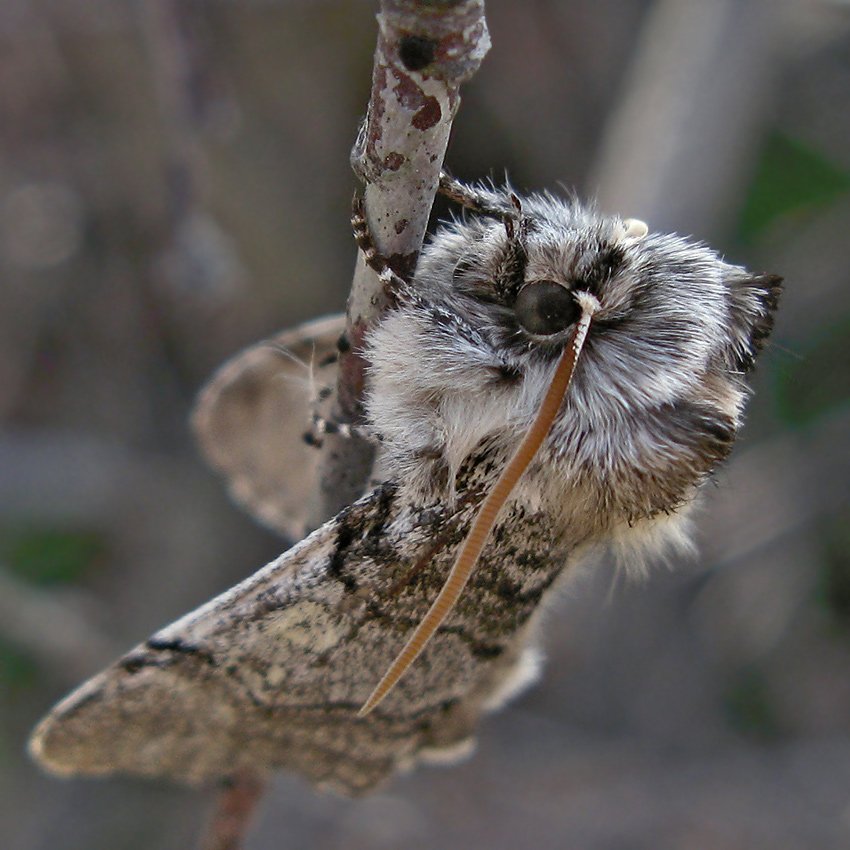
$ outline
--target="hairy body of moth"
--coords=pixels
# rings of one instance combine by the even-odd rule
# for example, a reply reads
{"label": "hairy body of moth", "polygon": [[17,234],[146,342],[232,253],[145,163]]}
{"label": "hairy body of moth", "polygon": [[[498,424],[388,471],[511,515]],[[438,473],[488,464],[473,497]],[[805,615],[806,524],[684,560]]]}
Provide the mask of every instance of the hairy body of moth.
{"label": "hairy body of moth", "polygon": [[[472,737],[478,718],[532,679],[536,666],[533,639],[544,594],[590,550],[609,544],[627,564],[640,565],[648,552],[684,542],[683,522],[696,491],[732,446],[746,398],[745,376],[770,330],[780,282],[725,263],[710,249],[546,196],[515,201],[509,191],[477,190],[487,208],[505,213],[474,216],[439,230],[422,253],[414,282],[397,293],[397,303],[370,335],[368,419],[380,442],[377,488],[248,580],[163,630],[59,704],[36,731],[32,751],[54,771],[98,775],[117,771],[201,781],[227,776],[240,768],[296,770],[312,781],[349,793],[368,790],[401,768],[434,753],[455,751]],[[312,388],[296,359],[312,353],[316,381],[333,381],[331,342],[342,322],[328,319],[240,357],[222,371],[202,398],[196,422],[208,455],[230,478],[234,494],[270,524],[294,534],[308,509],[285,485],[288,473],[306,487],[315,475],[315,458],[296,452],[290,425],[280,435],[264,425],[259,445],[243,425],[256,419],[267,425],[279,414],[307,425]],[[532,422],[579,315],[572,302],[583,292],[598,304],[569,390],[547,437],[505,505],[460,599],[410,670],[367,718],[356,714],[440,590],[481,502]]]}

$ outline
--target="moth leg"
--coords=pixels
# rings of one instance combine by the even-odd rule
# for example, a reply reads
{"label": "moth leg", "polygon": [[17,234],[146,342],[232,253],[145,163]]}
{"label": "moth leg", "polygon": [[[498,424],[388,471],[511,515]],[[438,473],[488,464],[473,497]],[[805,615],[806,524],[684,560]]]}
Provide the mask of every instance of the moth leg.
{"label": "moth leg", "polygon": [[[317,394],[312,403],[311,428],[302,435],[304,440],[309,446],[322,447],[322,437],[327,434],[338,434],[345,438],[360,438],[374,444],[382,442],[382,437],[367,425],[342,422],[320,412],[320,406],[333,395],[332,387],[324,387]],[[385,286],[397,289],[405,286],[405,282],[391,269],[386,259],[375,247],[365,215],[363,197],[355,193],[352,204],[351,223],[356,243],[362,252],[366,263],[379,277]],[[343,334],[337,346],[340,352],[348,345]],[[330,362],[337,362],[335,356]]]}
{"label": "moth leg", "polygon": [[355,194],[352,204],[351,224],[355,240],[364,257],[367,266],[375,272],[383,284],[391,290],[398,290],[406,287],[406,282],[392,270],[387,259],[377,250],[365,215],[364,200],[361,195]]}
{"label": "moth leg", "polygon": [[491,216],[501,219],[511,215],[513,211],[494,203],[491,195],[464,184],[443,170],[440,176],[439,193],[455,203],[463,207],[479,214]]}
{"label": "moth leg", "polygon": [[321,436],[328,434],[338,434],[345,438],[352,438],[357,437],[372,443],[381,443],[383,438],[368,425],[341,422],[314,412],[312,418],[312,426],[305,436],[305,441],[313,445],[321,445]]}
{"label": "moth leg", "polygon": [[314,393],[310,401],[310,414],[309,427],[302,435],[304,443],[320,449],[323,444],[323,437],[328,434],[338,434],[344,438],[361,438],[372,444],[380,444],[383,438],[368,425],[343,422],[333,416],[335,393],[334,387],[324,386]]}

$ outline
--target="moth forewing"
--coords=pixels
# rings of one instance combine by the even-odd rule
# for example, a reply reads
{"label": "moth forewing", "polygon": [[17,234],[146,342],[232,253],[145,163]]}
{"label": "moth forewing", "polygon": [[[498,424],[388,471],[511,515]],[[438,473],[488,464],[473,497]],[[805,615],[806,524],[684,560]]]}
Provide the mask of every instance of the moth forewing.
{"label": "moth forewing", "polygon": [[[479,486],[473,471],[462,489],[470,504],[449,517],[438,504],[412,507],[400,500],[397,488],[387,484],[352,506],[245,582],[159,632],[59,704],[36,731],[31,747],[36,757],[56,773],[98,775],[120,772],[198,782],[223,778],[241,767],[263,770],[287,768],[348,794],[361,792],[417,760],[419,754],[454,748],[472,736],[477,718],[520,660],[522,637],[541,593],[558,572],[545,529],[551,519],[516,509],[503,520],[501,533],[483,555],[481,577],[469,587],[465,604],[456,611],[426,651],[426,659],[368,720],[355,717],[375,680],[391,660],[406,632],[421,618],[434,591],[444,580],[457,544],[469,525]],[[522,594],[523,604],[504,598],[506,585]]]}

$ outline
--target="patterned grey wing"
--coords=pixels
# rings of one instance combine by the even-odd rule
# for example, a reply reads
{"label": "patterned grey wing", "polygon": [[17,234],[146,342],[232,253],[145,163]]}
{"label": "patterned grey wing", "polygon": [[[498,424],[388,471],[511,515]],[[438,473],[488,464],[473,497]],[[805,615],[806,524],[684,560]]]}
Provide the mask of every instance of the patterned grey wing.
{"label": "patterned grey wing", "polygon": [[32,753],[51,770],[63,774],[103,775],[117,772],[198,782],[225,777],[244,767],[256,770],[291,769],[313,782],[351,795],[368,790],[399,769],[435,753],[446,753],[471,738],[478,718],[511,685],[534,612],[542,594],[565,563],[564,552],[551,550],[551,517],[514,508],[499,525],[461,602],[401,683],[375,712],[361,719],[356,713],[445,580],[458,541],[465,535],[477,499],[469,499],[453,514],[436,505],[410,507],[392,485],[382,485],[250,578],[160,632],[63,700],[36,729]]}
{"label": "patterned grey wing", "polygon": [[312,507],[310,500],[316,492],[319,453],[304,443],[304,434],[310,429],[312,414],[324,388],[334,388],[337,375],[337,341],[344,329],[344,315],[317,319],[246,349],[223,365],[201,392],[191,422],[208,463],[227,478],[230,495],[258,520],[293,539],[302,538]]}

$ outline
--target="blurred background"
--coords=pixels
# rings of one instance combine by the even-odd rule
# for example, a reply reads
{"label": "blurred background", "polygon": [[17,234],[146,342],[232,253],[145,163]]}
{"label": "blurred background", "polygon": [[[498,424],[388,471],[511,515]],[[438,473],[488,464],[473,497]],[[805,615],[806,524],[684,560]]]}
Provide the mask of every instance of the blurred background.
{"label": "blurred background", "polygon": [[[604,208],[710,241],[733,261],[786,276],[786,288],[773,341],[759,363],[747,429],[700,513],[699,558],[636,583],[621,582],[607,563],[580,576],[548,616],[546,674],[540,685],[482,727],[478,752],[471,761],[450,770],[423,769],[356,803],[315,794],[295,777],[280,776],[264,801],[247,848],[580,848],[584,850],[827,850],[850,847],[850,128],[850,3],[824,0],[487,0],[493,49],[465,92],[446,163],[461,178],[509,175],[520,190],[572,185]],[[248,575],[285,545],[234,509],[192,445],[186,421],[195,393],[218,363],[248,343],[313,316],[342,310],[355,258],[347,217],[354,183],[347,158],[369,91],[376,4],[362,0],[4,0],[0,6],[0,846],[17,850],[190,847],[208,811],[210,793],[133,780],[61,781],[41,774],[23,751],[32,724],[68,689],[162,625]]]}

